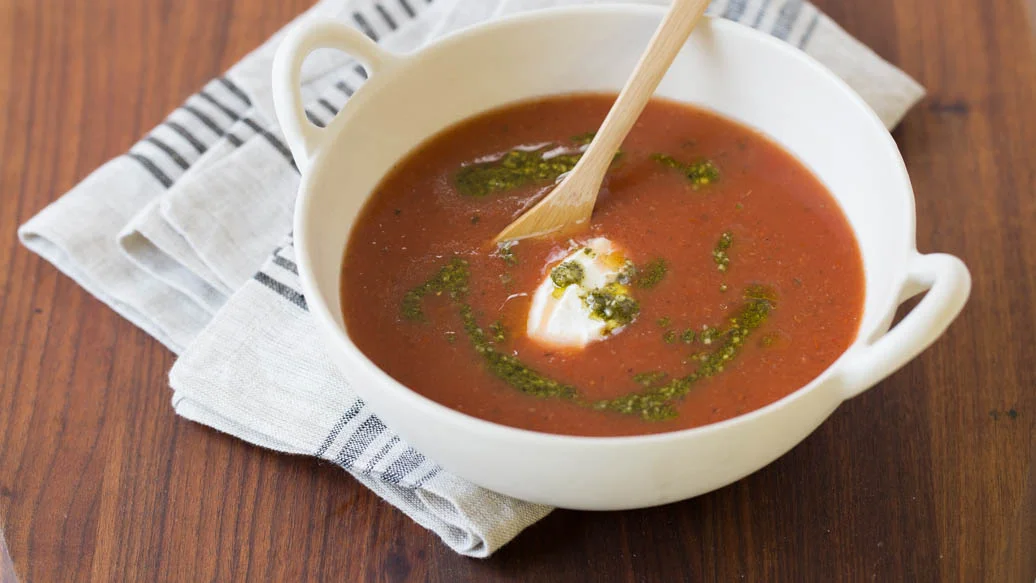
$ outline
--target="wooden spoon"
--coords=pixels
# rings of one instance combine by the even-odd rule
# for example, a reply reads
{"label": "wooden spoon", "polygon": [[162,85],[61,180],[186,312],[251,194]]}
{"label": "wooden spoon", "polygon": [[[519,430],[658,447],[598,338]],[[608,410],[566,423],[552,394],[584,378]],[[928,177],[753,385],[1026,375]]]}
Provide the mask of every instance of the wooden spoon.
{"label": "wooden spoon", "polygon": [[647,104],[653,93],[709,4],[709,0],[673,0],[670,9],[652,38],[646,50],[585,153],[571,171],[547,196],[501,231],[493,241],[495,243],[550,234],[564,233],[587,227],[604,177],[619,147]]}

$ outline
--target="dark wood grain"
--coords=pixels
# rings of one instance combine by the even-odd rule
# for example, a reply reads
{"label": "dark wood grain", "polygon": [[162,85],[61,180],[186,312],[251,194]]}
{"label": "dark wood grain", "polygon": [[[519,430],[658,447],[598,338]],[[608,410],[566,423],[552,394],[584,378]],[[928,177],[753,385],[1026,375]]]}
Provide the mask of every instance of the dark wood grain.
{"label": "dark wood grain", "polygon": [[814,435],[776,463],[728,488],[683,503],[624,513],[555,512],[485,562],[457,557],[426,531],[329,464],[265,452],[174,416],[166,377],[173,355],[16,243],[15,228],[110,157],[121,153],[200,85],[230,65],[309,4],[302,0],[0,0],[0,517],[15,569],[23,581],[464,580],[607,581],[1033,581],[1036,576],[1036,74],[1032,3],[1024,0],[817,0],[844,27],[919,79],[931,93],[895,133],[916,185],[919,248],[959,254],[974,271],[974,293],[961,318],[931,350],[877,387],[841,407]]}

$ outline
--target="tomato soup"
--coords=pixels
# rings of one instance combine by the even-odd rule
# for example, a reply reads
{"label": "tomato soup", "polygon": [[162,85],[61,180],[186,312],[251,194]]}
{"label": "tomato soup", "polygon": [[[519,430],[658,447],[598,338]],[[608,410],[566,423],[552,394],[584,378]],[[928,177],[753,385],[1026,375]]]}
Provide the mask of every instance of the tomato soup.
{"label": "tomato soup", "polygon": [[834,362],[855,337],[863,306],[864,280],[861,255],[847,220],[825,187],[797,160],[763,135],[720,116],[671,101],[652,100],[631,132],[607,173],[589,229],[574,236],[522,240],[495,246],[489,243],[501,229],[549,192],[557,179],[574,165],[615,99],[607,95],[570,95],[520,103],[466,120],[418,146],[385,177],[356,221],[344,259],[340,291],[347,330],[356,345],[381,369],[412,390],[463,413],[514,427],[559,434],[611,436],[666,432],[717,422],[760,408],[801,388]]}

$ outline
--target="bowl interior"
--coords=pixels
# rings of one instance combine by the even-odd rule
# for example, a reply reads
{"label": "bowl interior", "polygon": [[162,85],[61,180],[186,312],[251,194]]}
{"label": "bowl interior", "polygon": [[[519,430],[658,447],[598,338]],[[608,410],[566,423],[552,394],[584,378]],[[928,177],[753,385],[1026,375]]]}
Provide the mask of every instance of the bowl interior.
{"label": "bowl interior", "polygon": [[[488,109],[533,97],[578,92],[618,92],[663,16],[659,8],[596,8],[536,13],[474,29],[449,38],[420,53],[407,57],[396,69],[374,77],[349,101],[346,114],[330,127],[336,134],[319,154],[303,183],[294,232],[309,265],[308,302],[331,317],[345,332],[339,298],[339,271],[351,226],[369,194],[393,165],[420,143],[454,123]],[[823,181],[844,210],[861,246],[866,274],[865,310],[856,344],[887,327],[904,277],[905,260],[914,247],[913,199],[903,163],[886,129],[858,96],[819,65],[796,50],[768,36],[727,21],[708,20],[696,30],[657,90],[660,96],[710,109],[763,132],[795,155]]]}

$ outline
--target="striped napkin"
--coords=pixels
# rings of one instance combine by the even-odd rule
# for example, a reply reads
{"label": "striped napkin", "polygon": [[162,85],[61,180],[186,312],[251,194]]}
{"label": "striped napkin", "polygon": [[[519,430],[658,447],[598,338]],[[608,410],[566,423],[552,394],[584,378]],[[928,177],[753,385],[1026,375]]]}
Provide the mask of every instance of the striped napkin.
{"label": "striped napkin", "polygon": [[[23,243],[180,356],[169,376],[177,414],[264,447],[292,454],[315,456],[338,465],[464,555],[484,558],[552,510],[485,490],[447,473],[404,442],[373,414],[321,350],[298,279],[290,233],[293,203],[300,176],[273,117],[270,68],[279,33],[219,78],[209,83],[122,156],[110,161],[19,229]],[[862,95],[890,128],[924,95],[921,86],[856,41],[809,3],[799,0],[715,0],[709,12],[759,28],[806,51],[835,71]],[[392,51],[412,51],[442,34],[501,15],[544,7],[585,3],[577,0],[322,0],[299,19],[343,18]],[[324,126],[364,81],[363,70],[342,54],[321,50],[305,62],[303,94],[311,121]]]}

